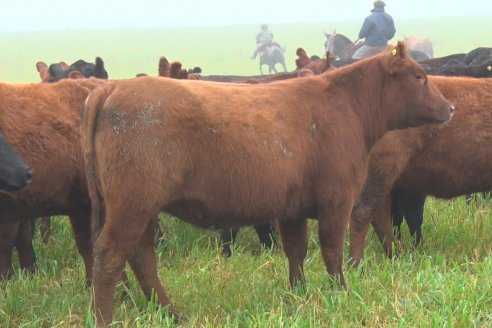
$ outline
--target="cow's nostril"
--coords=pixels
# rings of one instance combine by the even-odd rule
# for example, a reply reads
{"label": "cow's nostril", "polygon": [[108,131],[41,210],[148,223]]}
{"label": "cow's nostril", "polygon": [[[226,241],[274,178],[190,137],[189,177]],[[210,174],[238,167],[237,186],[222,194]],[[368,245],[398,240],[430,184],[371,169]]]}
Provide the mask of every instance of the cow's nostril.
{"label": "cow's nostril", "polygon": [[32,169],[29,167],[27,167],[26,174],[25,173],[25,178],[27,182],[27,183],[31,182],[32,178]]}
{"label": "cow's nostril", "polygon": [[455,110],[455,106],[454,105],[450,105],[450,108],[449,109],[451,114],[453,114]]}

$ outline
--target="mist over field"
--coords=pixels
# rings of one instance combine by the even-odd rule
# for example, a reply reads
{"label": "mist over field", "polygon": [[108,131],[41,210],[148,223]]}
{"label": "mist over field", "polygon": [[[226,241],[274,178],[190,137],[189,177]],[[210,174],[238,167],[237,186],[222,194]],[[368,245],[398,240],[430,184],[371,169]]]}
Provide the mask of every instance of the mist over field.
{"label": "mist over field", "polygon": [[[203,1],[183,0],[174,2],[153,0],[132,1],[126,0],[44,0],[11,1],[0,10],[0,82],[39,82],[39,75],[35,68],[36,61],[51,63],[62,61],[71,63],[79,59],[93,62],[96,56],[102,57],[106,65],[110,78],[129,78],[138,73],[156,75],[159,56],[165,56],[171,61],[181,61],[186,68],[201,66],[205,75],[218,74],[251,75],[259,74],[258,61],[249,60],[255,45],[255,36],[261,23],[267,23],[275,36],[275,40],[285,47],[285,54],[288,71],[294,69],[295,52],[298,47],[302,47],[310,54],[324,55],[324,32],[336,31],[355,41],[362,23],[373,7],[373,1],[269,0],[213,0]],[[399,1],[386,0],[386,11],[394,17],[396,34],[391,43],[409,36],[428,37],[433,43],[435,56],[467,52],[478,46],[489,46],[492,12],[492,0],[470,0],[465,3],[456,0],[440,1]]]}
{"label": "mist over field", "polygon": [[[258,24],[265,22],[272,24],[337,21],[362,21],[372,8],[373,1],[358,1],[294,0],[185,0],[175,1],[145,0],[136,1],[124,0],[47,0],[43,1],[33,0],[22,0],[18,1],[9,1],[8,5],[3,5],[0,14],[0,31],[19,31],[77,29],[88,29],[134,27],[146,28],[151,27],[204,26]],[[492,0],[472,0],[464,1],[452,0],[440,1],[418,0],[387,0],[386,10],[394,17],[396,24],[401,19],[486,16],[492,16]]]}

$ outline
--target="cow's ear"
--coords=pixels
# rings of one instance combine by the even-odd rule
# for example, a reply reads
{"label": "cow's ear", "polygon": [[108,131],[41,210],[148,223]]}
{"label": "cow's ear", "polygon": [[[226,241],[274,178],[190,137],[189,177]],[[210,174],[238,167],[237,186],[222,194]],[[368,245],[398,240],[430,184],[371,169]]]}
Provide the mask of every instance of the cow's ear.
{"label": "cow's ear", "polygon": [[180,75],[182,70],[182,66],[181,62],[174,61],[170,66],[170,72],[169,77],[176,79],[179,79],[181,75]]}
{"label": "cow's ear", "polygon": [[39,60],[36,64],[37,71],[40,73],[48,69],[48,65],[44,62],[40,61]]}
{"label": "cow's ear", "polygon": [[296,65],[297,69],[300,69],[304,67],[310,63],[311,61],[307,54],[303,48],[299,48],[296,50],[296,54],[299,58],[295,60]]}
{"label": "cow's ear", "polygon": [[97,57],[96,56],[95,63],[96,67],[99,71],[100,70],[104,69],[104,63],[102,59],[103,58]]}
{"label": "cow's ear", "polygon": [[400,71],[403,67],[404,60],[408,59],[410,55],[406,43],[403,41],[398,41],[397,46],[391,46],[389,50],[389,56],[387,64],[388,66],[388,70],[390,74],[394,74]]}
{"label": "cow's ear", "polygon": [[158,76],[164,77],[168,77],[170,73],[169,63],[166,57],[162,56],[161,56],[159,61],[158,72]]}
{"label": "cow's ear", "polygon": [[86,77],[83,74],[76,70],[70,72],[68,77],[71,79],[80,79]]}
{"label": "cow's ear", "polygon": [[63,61],[59,62],[59,63],[63,70],[67,70],[69,69],[69,65]]}

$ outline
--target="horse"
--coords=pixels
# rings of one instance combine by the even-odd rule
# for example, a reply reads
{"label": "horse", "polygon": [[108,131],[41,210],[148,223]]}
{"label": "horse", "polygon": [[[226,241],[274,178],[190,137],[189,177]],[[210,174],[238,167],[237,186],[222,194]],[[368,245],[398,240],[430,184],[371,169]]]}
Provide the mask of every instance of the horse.
{"label": "horse", "polygon": [[275,45],[271,45],[266,47],[264,51],[260,52],[259,56],[260,60],[259,67],[260,67],[260,71],[262,75],[264,74],[262,68],[263,65],[268,65],[269,69],[269,74],[277,73],[275,66],[278,63],[282,65],[285,73],[287,70],[285,63],[284,51],[285,51],[282,47]]}
{"label": "horse", "polygon": [[418,37],[414,36],[411,36],[404,39],[407,43],[408,47],[412,54],[413,52],[419,55],[424,57],[417,57],[413,54],[412,57],[418,61],[422,60],[426,60],[434,58],[433,45],[429,38]]}
{"label": "horse", "polygon": [[353,42],[347,37],[341,34],[336,33],[336,31],[331,34],[325,33],[326,40],[324,44],[325,49],[325,53],[329,52],[335,56],[335,60],[342,60],[351,59],[354,52],[363,45],[363,41],[359,40]]}

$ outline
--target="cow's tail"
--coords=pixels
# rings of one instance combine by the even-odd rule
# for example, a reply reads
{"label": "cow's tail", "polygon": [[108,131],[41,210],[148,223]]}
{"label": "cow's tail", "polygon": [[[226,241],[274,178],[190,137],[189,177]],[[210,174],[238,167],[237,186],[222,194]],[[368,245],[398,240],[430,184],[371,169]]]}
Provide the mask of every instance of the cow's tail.
{"label": "cow's tail", "polygon": [[100,188],[101,185],[98,179],[97,168],[97,155],[95,149],[95,143],[97,123],[100,111],[107,97],[110,92],[109,85],[101,85],[90,93],[85,103],[85,108],[82,113],[81,122],[81,135],[82,149],[84,153],[87,182],[88,189],[91,200],[91,233],[93,242],[96,240],[100,233],[104,224],[104,216],[105,212],[104,203]]}

